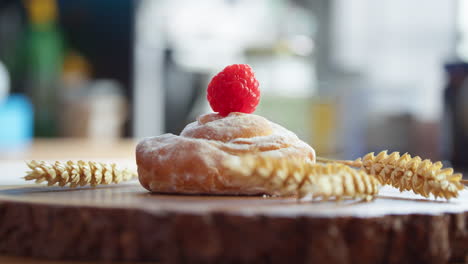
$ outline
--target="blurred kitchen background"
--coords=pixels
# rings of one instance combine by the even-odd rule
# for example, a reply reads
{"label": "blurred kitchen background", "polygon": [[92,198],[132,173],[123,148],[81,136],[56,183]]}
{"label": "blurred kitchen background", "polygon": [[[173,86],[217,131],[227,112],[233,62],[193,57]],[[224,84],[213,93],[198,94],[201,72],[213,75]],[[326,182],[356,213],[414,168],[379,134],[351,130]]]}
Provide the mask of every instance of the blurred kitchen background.
{"label": "blurred kitchen background", "polygon": [[45,138],[74,138],[114,142],[170,132],[177,133],[200,114],[211,111],[205,97],[206,87],[212,76],[229,64],[248,63],[253,67],[260,82],[262,99],[256,112],[288,128],[313,146],[321,156],[352,159],[371,151],[396,150],[446,162],[462,170],[468,170],[468,74],[468,0],[449,1],[429,0],[201,0],[73,0],[0,0],[0,156],[18,155]]}

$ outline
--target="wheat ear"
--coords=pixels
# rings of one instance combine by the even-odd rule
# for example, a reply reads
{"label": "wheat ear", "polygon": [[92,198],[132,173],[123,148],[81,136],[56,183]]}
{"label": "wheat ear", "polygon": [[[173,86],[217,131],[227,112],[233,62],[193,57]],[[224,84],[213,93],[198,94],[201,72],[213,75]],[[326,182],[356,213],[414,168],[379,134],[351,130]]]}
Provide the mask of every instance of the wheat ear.
{"label": "wheat ear", "polygon": [[368,173],[376,176],[379,181],[383,184],[391,185],[397,188],[401,191],[410,190],[427,198],[431,193],[436,197],[442,197],[446,199],[457,197],[459,191],[464,189],[464,185],[461,181],[462,177],[462,173],[454,173],[453,168],[444,168],[440,161],[434,163],[427,159],[423,161],[419,156],[413,157],[406,153],[401,156],[397,151],[390,154],[385,151],[381,151],[376,157],[373,152],[366,155],[353,161],[335,161],[324,159],[318,159],[319,162],[337,162],[351,166],[363,168]]}
{"label": "wheat ear", "polygon": [[361,170],[357,170],[342,164],[314,164],[297,159],[283,159],[270,157],[244,156],[244,157],[228,159],[223,163],[230,175],[244,183],[248,182],[252,186],[264,187],[270,193],[276,193],[281,195],[290,194],[297,194],[300,199],[309,194],[314,198],[322,198],[326,200],[333,197],[338,200],[346,198],[361,198],[367,200],[373,199],[378,192],[379,188],[379,183],[377,179]]}
{"label": "wheat ear", "polygon": [[38,183],[46,181],[49,186],[57,184],[60,186],[64,186],[68,184],[71,187],[83,186],[88,185],[95,186],[99,184],[104,184],[117,183],[135,178],[137,174],[126,169],[118,169],[116,164],[112,163],[104,163],[89,161],[73,161],[49,163],[42,161],[34,161],[26,162],[28,167],[31,169],[24,178],[27,180],[34,180]]}

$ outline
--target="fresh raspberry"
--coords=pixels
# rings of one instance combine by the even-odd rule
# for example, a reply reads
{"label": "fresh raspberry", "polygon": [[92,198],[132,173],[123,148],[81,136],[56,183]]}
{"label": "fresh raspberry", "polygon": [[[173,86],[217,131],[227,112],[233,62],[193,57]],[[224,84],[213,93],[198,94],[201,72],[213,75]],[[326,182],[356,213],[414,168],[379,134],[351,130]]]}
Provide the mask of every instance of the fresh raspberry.
{"label": "fresh raspberry", "polygon": [[235,64],[226,67],[223,71],[214,76],[208,86],[207,93],[207,98],[213,110],[223,116],[227,116],[231,112],[253,113],[259,102],[260,96],[259,84],[254,75],[252,68],[246,64]]}

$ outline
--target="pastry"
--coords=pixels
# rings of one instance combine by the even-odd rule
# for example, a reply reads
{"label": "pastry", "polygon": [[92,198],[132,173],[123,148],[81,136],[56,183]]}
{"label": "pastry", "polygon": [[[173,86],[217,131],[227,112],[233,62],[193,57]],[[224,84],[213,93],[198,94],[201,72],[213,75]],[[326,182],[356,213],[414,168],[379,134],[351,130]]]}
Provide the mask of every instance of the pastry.
{"label": "pastry", "polygon": [[180,136],[169,134],[145,139],[138,144],[136,152],[139,178],[142,185],[149,190],[155,192],[221,194],[252,194],[265,193],[264,189],[259,189],[254,186],[243,186],[226,174],[222,165],[223,160],[229,157],[255,153],[264,156],[287,157],[302,158],[307,161],[315,162],[315,152],[310,146],[298,139],[296,135],[282,127],[258,115],[239,113],[235,112],[225,117],[214,113],[200,116],[196,122],[190,124],[182,131]]}
{"label": "pastry", "polygon": [[[266,157],[270,156],[302,159],[306,162],[315,162],[315,152],[309,145],[302,141],[292,132],[260,116],[248,113],[255,110],[256,103],[251,102],[259,99],[258,82],[253,78],[249,78],[252,74],[250,67],[243,65],[233,65],[228,67],[214,78],[208,89],[208,99],[212,107],[217,113],[211,113],[199,116],[196,121],[187,125],[179,135],[167,134],[144,139],[137,145],[136,152],[139,180],[143,187],[153,192],[168,193],[199,194],[241,194],[245,195],[256,194],[273,194],[261,186],[251,186],[231,177],[223,165],[223,159],[234,158],[248,154],[254,154]],[[213,95],[213,91],[219,83],[214,82],[220,74],[224,74],[221,84],[223,89],[229,94]],[[229,80],[229,67],[241,67],[241,71],[234,74],[234,81]],[[221,104],[219,96],[230,99],[230,104]],[[258,87],[255,91],[242,91],[245,85],[249,89]],[[235,89],[240,90],[242,97],[236,98]],[[236,78],[240,78],[241,84],[236,83]],[[242,110],[244,113],[232,111],[236,109]],[[247,97],[248,102],[242,102]],[[248,78],[247,82],[241,81]]]}

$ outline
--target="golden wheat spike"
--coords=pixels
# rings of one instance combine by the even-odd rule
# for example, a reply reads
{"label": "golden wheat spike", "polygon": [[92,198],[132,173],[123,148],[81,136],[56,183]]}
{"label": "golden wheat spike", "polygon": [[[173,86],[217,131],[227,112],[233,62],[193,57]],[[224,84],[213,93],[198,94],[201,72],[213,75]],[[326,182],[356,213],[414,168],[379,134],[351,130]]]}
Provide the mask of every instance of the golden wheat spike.
{"label": "golden wheat spike", "polygon": [[400,191],[411,190],[415,193],[428,198],[431,193],[435,198],[442,197],[448,200],[458,196],[458,192],[464,189],[461,173],[454,173],[453,168],[443,168],[442,163],[438,162],[433,163],[429,160],[422,160],[419,156],[413,157],[406,153],[401,156],[397,151],[390,154],[386,151],[382,151],[376,156],[372,153],[366,154],[363,158],[359,158],[353,161],[336,161],[320,158],[316,161],[323,162],[337,162],[351,166],[363,168],[368,173],[376,176],[379,181],[383,184],[391,185],[399,189]]}
{"label": "golden wheat spike", "polygon": [[297,194],[300,199],[310,194],[314,198],[321,198],[325,200],[333,197],[338,200],[346,198],[361,198],[367,200],[371,200],[378,193],[379,187],[379,183],[377,179],[361,170],[357,170],[342,164],[314,164],[296,159],[283,159],[271,157],[245,156],[238,158],[226,159],[223,164],[233,179],[237,179],[241,183],[264,188],[270,193],[274,193],[282,195]]}
{"label": "golden wheat spike", "polygon": [[54,163],[50,163],[43,161],[37,161],[33,160],[26,163],[30,170],[24,178],[26,180],[35,180],[36,183],[47,182],[49,186],[57,184],[60,186],[66,186],[67,184],[71,187],[83,186],[88,185],[95,186],[99,184],[106,184],[117,183],[130,180],[137,177],[137,174],[127,169],[122,170],[117,168],[116,164],[112,163],[104,163],[89,161],[83,161],[81,160],[76,162],[72,161],[63,162],[57,161]]}

